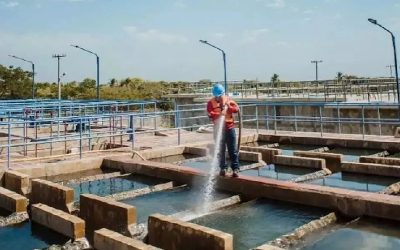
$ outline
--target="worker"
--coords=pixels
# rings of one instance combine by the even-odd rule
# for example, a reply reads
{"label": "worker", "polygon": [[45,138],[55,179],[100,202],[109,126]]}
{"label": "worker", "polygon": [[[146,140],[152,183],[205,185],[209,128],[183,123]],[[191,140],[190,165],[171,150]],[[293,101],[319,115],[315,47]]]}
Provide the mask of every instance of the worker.
{"label": "worker", "polygon": [[216,124],[221,115],[226,117],[224,118],[225,125],[222,132],[221,141],[215,143],[220,143],[220,154],[218,155],[219,161],[220,173],[219,171],[220,176],[226,176],[227,165],[225,159],[225,155],[226,147],[228,148],[228,152],[231,163],[231,168],[233,172],[232,177],[238,177],[239,170],[239,166],[238,153],[236,149],[236,136],[234,124],[233,113],[237,113],[239,109],[237,103],[230,99],[225,93],[224,87],[220,84],[215,84],[212,89],[213,98],[208,101],[207,106],[207,110],[209,118],[213,121],[214,125],[214,139],[216,139]]}

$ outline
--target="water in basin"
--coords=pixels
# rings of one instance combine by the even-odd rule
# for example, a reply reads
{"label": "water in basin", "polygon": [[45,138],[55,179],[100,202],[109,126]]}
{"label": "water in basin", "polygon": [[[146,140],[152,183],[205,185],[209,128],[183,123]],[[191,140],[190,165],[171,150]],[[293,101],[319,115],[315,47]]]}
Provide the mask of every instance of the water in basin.
{"label": "water in basin", "polygon": [[261,245],[282,235],[290,232],[302,225],[327,214],[324,210],[306,206],[263,199],[249,202],[227,209],[196,219],[192,222],[228,233],[233,234],[234,238],[234,249],[249,249]]}
{"label": "water in basin", "polygon": [[311,181],[308,183],[327,186],[344,188],[349,189],[363,191],[373,192],[377,192],[394,183],[399,181],[400,179],[396,178],[379,176],[367,175],[350,173],[342,172],[338,172],[324,178]]}
{"label": "water in basin", "polygon": [[20,224],[4,227],[0,227],[0,250],[8,250],[44,248],[52,244],[58,244],[62,245],[66,243],[69,239],[53,231],[34,223],[29,222],[20,223]]}
{"label": "water in basin", "polygon": [[[166,191],[157,192],[122,201],[123,202],[135,206],[137,210],[137,221],[140,223],[148,222],[147,221],[148,216],[155,213],[160,213],[165,215],[169,215],[189,209],[196,208],[198,205],[199,197],[201,194],[201,190],[195,188],[185,187]],[[229,197],[230,195],[226,193],[215,191],[214,199],[217,200]]]}
{"label": "water in basin", "polygon": [[332,153],[343,154],[343,159],[344,161],[353,162],[359,162],[360,155],[361,156],[366,156],[378,153],[382,151],[383,150],[364,149],[344,148],[335,148],[330,150],[329,149],[328,153]]}
{"label": "water in basin", "polygon": [[137,175],[129,175],[129,176],[110,178],[98,180],[88,181],[85,182],[68,184],[68,186],[74,189],[75,200],[78,200],[80,195],[85,193],[94,194],[101,196],[105,196],[121,192],[132,190],[139,189],[158,184],[165,182],[167,182],[160,179],[145,176]]}
{"label": "water in basin", "polygon": [[244,175],[253,176],[257,176],[271,178],[279,180],[288,180],[307,174],[317,171],[313,169],[294,167],[282,166],[271,164],[260,168],[248,170],[241,172]]}
{"label": "water in basin", "polygon": [[368,249],[381,249],[394,250],[400,249],[400,232],[398,229],[398,225],[380,220],[371,221],[363,219],[355,223],[352,223],[331,233],[323,235],[320,238],[304,247],[303,249],[309,250],[314,249],[338,250],[345,249],[359,250]]}

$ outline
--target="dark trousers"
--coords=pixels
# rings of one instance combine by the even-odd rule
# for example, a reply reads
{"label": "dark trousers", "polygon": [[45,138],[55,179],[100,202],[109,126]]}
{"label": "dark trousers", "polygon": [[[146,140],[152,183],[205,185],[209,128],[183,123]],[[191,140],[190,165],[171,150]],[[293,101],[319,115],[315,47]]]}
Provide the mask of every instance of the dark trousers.
{"label": "dark trousers", "polygon": [[238,153],[236,149],[236,135],[234,127],[230,129],[224,128],[220,144],[221,148],[220,149],[220,153],[218,157],[219,159],[219,165],[221,169],[227,169],[226,158],[225,156],[226,148],[228,149],[228,152],[231,163],[231,166],[232,170],[238,170],[239,166]]}

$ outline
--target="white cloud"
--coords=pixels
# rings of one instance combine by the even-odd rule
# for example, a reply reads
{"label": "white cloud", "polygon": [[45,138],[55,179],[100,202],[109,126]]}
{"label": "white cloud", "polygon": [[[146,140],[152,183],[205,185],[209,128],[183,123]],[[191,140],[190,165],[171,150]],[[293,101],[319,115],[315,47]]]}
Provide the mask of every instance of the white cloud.
{"label": "white cloud", "polygon": [[243,37],[241,41],[243,43],[253,43],[255,42],[261,37],[265,34],[269,32],[269,29],[265,28],[262,28],[258,29],[245,31],[243,34]]}
{"label": "white cloud", "polygon": [[19,2],[15,1],[1,1],[1,3],[0,1],[1,5],[5,6],[3,7],[11,8],[19,6]]}
{"label": "white cloud", "polygon": [[126,26],[122,28],[128,35],[136,39],[146,41],[153,41],[165,43],[169,44],[176,43],[186,43],[188,40],[185,36],[168,33],[160,31],[156,29],[140,30],[137,27],[133,26]]}
{"label": "white cloud", "polygon": [[264,3],[266,7],[275,8],[284,8],[286,5],[285,0],[256,0],[256,2],[262,2]]}

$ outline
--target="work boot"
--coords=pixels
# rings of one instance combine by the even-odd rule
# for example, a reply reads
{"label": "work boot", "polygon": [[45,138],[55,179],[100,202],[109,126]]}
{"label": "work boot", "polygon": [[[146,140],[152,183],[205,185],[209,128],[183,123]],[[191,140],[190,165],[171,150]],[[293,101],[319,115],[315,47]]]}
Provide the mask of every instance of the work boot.
{"label": "work boot", "polygon": [[226,174],[226,170],[225,169],[221,169],[219,173],[219,177],[220,176],[224,177]]}
{"label": "work boot", "polygon": [[239,177],[239,171],[240,170],[237,169],[233,170],[233,172],[232,177],[236,178]]}

